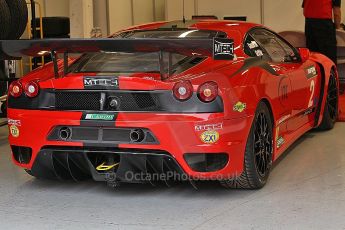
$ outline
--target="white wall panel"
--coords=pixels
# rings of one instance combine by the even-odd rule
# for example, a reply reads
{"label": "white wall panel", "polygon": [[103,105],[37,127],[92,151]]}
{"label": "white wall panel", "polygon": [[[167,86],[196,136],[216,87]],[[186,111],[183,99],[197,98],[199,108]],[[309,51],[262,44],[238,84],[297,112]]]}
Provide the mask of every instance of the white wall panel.
{"label": "white wall panel", "polygon": [[45,12],[46,16],[58,16],[69,17],[70,10],[69,9],[69,0],[45,0]]}
{"label": "white wall panel", "polygon": [[71,37],[74,38],[86,38],[90,37],[90,34],[93,27],[93,1],[91,0],[71,0],[69,1],[70,7],[69,6],[70,10],[71,32]]}
{"label": "white wall panel", "polygon": [[108,4],[109,8],[108,7],[109,19],[109,33],[111,34],[124,28],[129,27],[133,25],[132,16],[132,1],[130,0],[108,0]]}
{"label": "white wall panel", "polygon": [[98,27],[101,28],[103,37],[106,37],[108,34],[108,19],[107,0],[93,0],[93,12],[94,18],[93,23],[94,21],[94,27]]}
{"label": "white wall panel", "polygon": [[156,21],[164,21],[165,19],[165,0],[154,0],[155,6],[155,17]]}
{"label": "white wall panel", "polygon": [[[169,20],[182,20],[183,18],[183,1],[181,0],[166,0],[166,19]],[[191,19],[194,14],[195,16],[196,1],[194,0],[185,0],[185,13],[186,19]]]}
{"label": "white wall panel", "polygon": [[133,13],[134,25],[142,24],[154,21],[154,1],[152,0],[133,0]]}
{"label": "white wall panel", "polygon": [[[200,15],[215,15],[221,19],[225,16],[247,16],[249,22],[261,23],[261,16],[263,16],[264,21],[264,25],[276,31],[291,30],[304,30],[304,21],[303,10],[301,7],[302,0],[264,0],[263,15],[261,13],[260,0],[186,0],[186,14],[190,20],[191,15],[197,14]],[[167,20],[178,20],[182,18],[182,0],[167,0],[166,16]],[[345,14],[345,4],[342,4],[342,10],[344,16]]]}
{"label": "white wall panel", "polygon": [[[249,21],[259,23],[261,22],[260,4],[260,0],[211,0],[213,1],[207,0],[197,0],[197,11],[198,15],[216,15],[219,19],[223,19],[224,16],[247,16]],[[295,1],[293,0],[286,0],[289,1]]]}
{"label": "white wall panel", "polygon": [[297,0],[265,0],[264,15],[264,21],[265,25],[274,30],[278,32],[285,30],[299,30],[304,31],[304,21],[303,10],[301,7],[301,2],[303,1]]}

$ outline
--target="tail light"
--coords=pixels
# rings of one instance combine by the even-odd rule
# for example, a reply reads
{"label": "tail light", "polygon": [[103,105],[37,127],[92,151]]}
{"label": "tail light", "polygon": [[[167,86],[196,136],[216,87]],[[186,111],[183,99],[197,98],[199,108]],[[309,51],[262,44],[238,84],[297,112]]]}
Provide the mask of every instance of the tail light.
{"label": "tail light", "polygon": [[217,83],[213,82],[206,82],[199,87],[198,92],[198,96],[201,101],[206,103],[214,101],[217,98],[218,94],[218,87]]}
{"label": "tail light", "polygon": [[11,96],[16,97],[16,98],[21,96],[23,92],[23,88],[21,83],[19,81],[15,81],[11,83],[9,87],[9,92]]}
{"label": "tail light", "polygon": [[28,97],[32,98],[37,96],[39,92],[40,88],[39,89],[39,84],[35,81],[32,81],[28,82],[25,86],[25,93]]}
{"label": "tail light", "polygon": [[182,81],[177,83],[176,83],[173,89],[173,93],[175,98],[181,101],[185,101],[191,98],[193,94],[193,87],[190,81]]}

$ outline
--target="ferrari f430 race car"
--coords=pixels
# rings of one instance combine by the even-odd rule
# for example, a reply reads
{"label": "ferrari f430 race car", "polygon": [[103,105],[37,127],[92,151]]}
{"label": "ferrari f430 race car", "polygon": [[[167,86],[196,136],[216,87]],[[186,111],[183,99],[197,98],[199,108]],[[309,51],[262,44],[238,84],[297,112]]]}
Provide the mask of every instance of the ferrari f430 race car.
{"label": "ferrari f430 race car", "polygon": [[32,72],[10,85],[8,99],[8,111],[9,139],[15,163],[37,178],[68,179],[79,180],[89,178],[110,183],[171,181],[176,179],[199,180],[218,180],[227,188],[261,188],[266,184],[273,162],[303,134],[314,128],[325,130],[332,129],[338,114],[338,77],[335,64],[323,55],[309,52],[306,48],[295,48],[274,32],[260,25],[242,22],[201,20],[182,22],[178,21],[154,23],[135,27],[121,31],[106,39],[74,39],[1,41],[1,59],[12,59],[24,56],[36,56],[51,55],[52,62]]}

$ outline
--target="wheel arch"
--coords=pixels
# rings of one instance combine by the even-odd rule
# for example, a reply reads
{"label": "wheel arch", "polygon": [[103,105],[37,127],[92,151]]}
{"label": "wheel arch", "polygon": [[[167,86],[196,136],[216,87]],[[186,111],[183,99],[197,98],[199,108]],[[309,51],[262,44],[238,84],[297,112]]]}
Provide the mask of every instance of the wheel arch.
{"label": "wheel arch", "polygon": [[275,119],[276,121],[273,111],[272,106],[270,102],[267,98],[262,98],[259,102],[259,103],[261,102],[265,103],[270,113],[271,118],[273,122],[273,124],[271,125],[275,126]]}

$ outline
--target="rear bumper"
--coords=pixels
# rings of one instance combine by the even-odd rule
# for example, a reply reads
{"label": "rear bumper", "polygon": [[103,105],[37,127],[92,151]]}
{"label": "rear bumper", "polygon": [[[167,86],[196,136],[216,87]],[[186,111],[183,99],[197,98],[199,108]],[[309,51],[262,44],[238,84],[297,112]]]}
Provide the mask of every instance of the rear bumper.
{"label": "rear bumper", "polygon": [[[26,163],[20,163],[13,157],[14,162],[19,166],[31,170],[35,167],[40,167],[46,160],[39,155],[49,154],[54,155],[62,149],[70,155],[75,154],[73,161],[81,161],[85,160],[85,154],[91,154],[96,151],[89,150],[106,150],[114,153],[126,150],[126,157],[139,156],[134,154],[139,150],[155,156],[162,157],[164,162],[166,160],[175,162],[179,172],[194,178],[211,179],[217,179],[233,177],[242,173],[245,147],[253,117],[245,117],[236,119],[224,120],[223,113],[181,114],[126,113],[116,114],[116,121],[101,122],[99,121],[87,122],[83,121],[83,113],[79,112],[69,112],[29,110],[9,109],[8,114],[9,119],[20,122],[17,125],[19,135],[16,137],[10,134],[9,141],[12,146],[20,146],[32,148],[32,153],[30,161]],[[95,141],[79,140],[57,140],[49,137],[56,128],[63,126],[82,128],[93,128],[97,127],[101,129],[141,129],[150,130],[156,141],[149,143],[129,143],[125,141],[115,142],[114,141],[106,142],[100,139]],[[223,153],[228,155],[228,161],[224,168],[217,171],[207,172],[202,172],[194,171],[186,161],[185,154],[202,154],[200,153],[213,154]],[[215,131],[219,134],[219,140],[213,143],[206,143],[202,141],[201,136],[210,127],[214,127]],[[95,174],[89,171],[92,176],[97,180],[105,180],[95,178]],[[83,164],[85,167],[89,164]]]}

